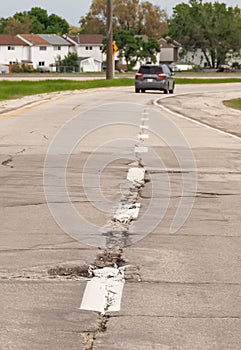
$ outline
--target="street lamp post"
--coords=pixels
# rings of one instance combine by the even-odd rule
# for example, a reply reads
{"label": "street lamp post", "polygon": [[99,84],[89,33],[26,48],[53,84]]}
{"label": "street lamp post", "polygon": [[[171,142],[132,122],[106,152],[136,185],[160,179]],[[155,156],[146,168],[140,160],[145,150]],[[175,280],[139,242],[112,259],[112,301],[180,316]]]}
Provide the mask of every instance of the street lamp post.
{"label": "street lamp post", "polygon": [[106,79],[113,79],[113,50],[112,46],[113,38],[112,16],[113,9],[112,8],[112,0],[107,0],[107,60],[106,75]]}

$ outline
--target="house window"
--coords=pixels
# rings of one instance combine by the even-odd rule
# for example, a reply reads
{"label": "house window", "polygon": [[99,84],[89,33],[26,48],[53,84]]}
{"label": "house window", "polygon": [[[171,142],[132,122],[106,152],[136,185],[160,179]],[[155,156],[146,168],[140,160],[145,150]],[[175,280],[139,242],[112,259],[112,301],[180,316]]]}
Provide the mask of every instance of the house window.
{"label": "house window", "polygon": [[13,46],[8,46],[8,50],[15,50],[15,47]]}
{"label": "house window", "polygon": [[88,50],[92,50],[92,46],[86,46],[85,49]]}
{"label": "house window", "polygon": [[39,61],[38,64],[38,66],[45,66],[45,62],[43,61]]}
{"label": "house window", "polygon": [[9,61],[10,66],[11,65],[15,65],[17,63],[14,61]]}
{"label": "house window", "polygon": [[40,46],[39,49],[41,51],[46,51],[47,49],[47,47],[45,46]]}
{"label": "house window", "polygon": [[102,52],[103,47],[101,46],[99,48]]}
{"label": "house window", "polygon": [[54,46],[54,50],[57,51],[61,51],[61,46]]}

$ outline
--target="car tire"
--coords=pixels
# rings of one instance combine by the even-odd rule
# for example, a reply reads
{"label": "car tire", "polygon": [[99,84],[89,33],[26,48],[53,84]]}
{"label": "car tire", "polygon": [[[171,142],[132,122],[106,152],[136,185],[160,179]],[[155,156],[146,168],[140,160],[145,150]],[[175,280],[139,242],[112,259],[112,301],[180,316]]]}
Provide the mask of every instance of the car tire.
{"label": "car tire", "polygon": [[136,88],[135,87],[135,92],[138,93],[140,92],[140,89]]}
{"label": "car tire", "polygon": [[168,90],[166,89],[163,90],[164,94],[168,94]]}
{"label": "car tire", "polygon": [[145,93],[145,89],[141,89],[141,92],[144,93]]}
{"label": "car tire", "polygon": [[171,90],[169,90],[169,93],[172,94],[174,93],[174,85],[175,87],[174,83],[173,86]]}

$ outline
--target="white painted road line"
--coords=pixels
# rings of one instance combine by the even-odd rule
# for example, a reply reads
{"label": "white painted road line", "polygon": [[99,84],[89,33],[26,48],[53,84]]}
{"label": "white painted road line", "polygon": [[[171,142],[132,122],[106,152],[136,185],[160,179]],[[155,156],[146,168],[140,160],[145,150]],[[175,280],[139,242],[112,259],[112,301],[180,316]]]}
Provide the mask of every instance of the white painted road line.
{"label": "white painted road line", "polygon": [[149,118],[145,117],[142,117],[141,120],[142,122],[149,121]]}
{"label": "white painted road line", "polygon": [[116,312],[120,311],[122,295],[125,281],[124,279],[119,280],[115,280],[115,278],[104,278],[94,277],[92,280],[88,281],[83,297],[81,304],[80,309],[100,312],[100,313],[104,314],[107,312]]}
{"label": "white painted road line", "polygon": [[142,146],[136,146],[134,152],[137,153],[147,153],[148,151],[148,147]]}
{"label": "white painted road line", "polygon": [[138,139],[140,140],[144,140],[149,138],[149,135],[148,134],[144,134],[140,133],[142,134],[138,134]]}
{"label": "white painted road line", "polygon": [[138,127],[140,127],[140,129],[149,129],[149,125],[146,125],[142,124]]}
{"label": "white painted road line", "polygon": [[179,118],[181,118],[189,121],[195,124],[206,128],[210,130],[212,130],[221,134],[226,135],[239,140],[241,139],[241,137],[238,136],[233,134],[219,129],[202,122],[194,119],[190,117],[185,116],[179,113],[171,111],[171,110],[159,104],[158,103],[159,98],[154,101],[154,105],[155,105],[167,112]]}
{"label": "white painted road line", "polygon": [[132,167],[134,168],[129,168],[127,175],[127,180],[134,183],[135,184],[142,184],[144,181],[145,174],[145,170],[144,168]]}
{"label": "white painted road line", "polygon": [[[124,276],[124,267],[105,267],[104,268],[91,270],[91,272],[94,277],[89,281],[87,283],[80,307],[80,309],[99,312],[103,314],[107,312],[116,312],[120,311],[122,295],[125,281]],[[138,218],[141,205],[140,203],[131,203],[125,204],[121,203],[113,216],[114,221],[122,223],[128,224],[133,220],[137,220]],[[145,176],[145,168],[133,167],[128,169],[127,180],[131,182],[137,189],[144,184]],[[135,147],[135,153],[146,152],[148,151],[148,147]],[[150,136],[146,134],[139,134],[138,137],[147,138]],[[150,127],[141,125],[140,129],[147,129]]]}

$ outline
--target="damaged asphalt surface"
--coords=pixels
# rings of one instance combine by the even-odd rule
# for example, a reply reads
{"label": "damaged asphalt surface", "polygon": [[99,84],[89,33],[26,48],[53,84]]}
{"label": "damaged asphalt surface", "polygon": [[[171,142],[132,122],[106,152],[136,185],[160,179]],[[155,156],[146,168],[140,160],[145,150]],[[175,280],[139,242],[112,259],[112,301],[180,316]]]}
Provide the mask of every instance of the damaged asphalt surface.
{"label": "damaged asphalt surface", "polygon": [[[27,97],[14,101],[4,101],[0,103],[0,172],[1,176],[0,197],[1,219],[0,250],[0,339],[1,349],[16,350],[64,349],[73,350],[153,350],[240,350],[241,336],[241,236],[240,229],[241,181],[240,144],[241,112],[224,107],[221,101],[240,97],[240,83],[211,86],[177,86],[176,95],[165,97],[157,93],[135,94],[133,88],[104,89],[89,91],[57,93]],[[198,176],[198,185],[193,208],[189,217],[177,233],[170,234],[171,223],[182,194],[181,174],[178,163],[165,143],[151,136],[146,145],[154,148],[166,166],[165,175],[162,167],[153,161],[147,169],[146,181],[135,194],[141,204],[140,215],[145,211],[154,195],[151,183],[161,181],[167,173],[171,186],[170,202],[163,218],[152,232],[141,240],[126,247],[129,239],[126,226],[118,230],[118,235],[111,237],[112,247],[105,250],[79,243],[61,230],[49,212],[43,189],[43,165],[48,146],[61,126],[76,115],[102,104],[116,101],[142,104],[151,108],[156,99],[163,114],[178,125],[195,156]],[[125,283],[120,311],[106,314],[79,309],[86,286],[91,277],[89,273],[90,265],[93,269],[127,266],[125,273]],[[88,201],[80,180],[85,164],[93,149],[103,141],[103,134],[96,132],[93,138],[86,138],[70,159],[68,181],[70,197],[77,210],[81,210],[87,219],[102,227],[113,226],[113,215],[103,214]],[[111,162],[103,172],[101,182],[103,194],[118,207],[121,199],[120,186],[134,162],[126,157]],[[147,220],[151,222],[160,216],[159,208],[154,208]],[[101,168],[101,158],[91,171],[96,172]],[[135,135],[136,131],[128,127],[124,132]],[[194,123],[188,119],[200,121],[205,126]],[[118,136],[120,129],[110,131]],[[90,186],[90,191],[96,191],[95,185]],[[87,117],[84,123],[93,123]],[[114,148],[109,151],[114,154]]]}

